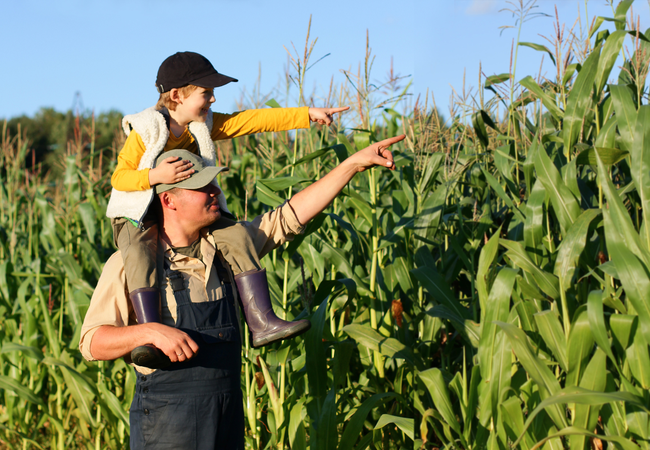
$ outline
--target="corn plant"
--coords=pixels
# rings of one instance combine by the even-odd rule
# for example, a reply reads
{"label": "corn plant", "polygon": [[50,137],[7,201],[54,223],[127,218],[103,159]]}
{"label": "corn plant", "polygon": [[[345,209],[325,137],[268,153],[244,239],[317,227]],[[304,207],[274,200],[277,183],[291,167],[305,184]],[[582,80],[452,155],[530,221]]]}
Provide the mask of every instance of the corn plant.
{"label": "corn plant", "polygon": [[[268,274],[274,306],[281,317],[311,319],[312,329],[302,337],[256,350],[244,340],[242,384],[248,448],[314,449],[415,448],[476,449],[649,448],[650,310],[646,293],[650,285],[650,229],[648,225],[650,113],[646,80],[650,50],[650,32],[642,33],[630,13],[630,0],[613,5],[613,18],[595,18],[583,42],[569,42],[560,35],[551,50],[540,44],[518,43],[553,56],[558,69],[553,80],[527,76],[516,80],[514,72],[486,77],[481,87],[495,95],[474,104],[471,94],[453,101],[448,121],[436,110],[435,98],[405,109],[407,86],[383,100],[371,80],[372,56],[367,37],[363,71],[329,93],[342,105],[353,104],[358,111],[330,126],[296,132],[261,135],[217,143],[220,163],[233,169],[220,180],[234,215],[249,219],[277,205],[359,149],[385,137],[405,133],[408,139],[393,148],[397,171],[370,170],[357,176],[328,208],[308,225],[306,232],[262,260]],[[3,131],[0,166],[0,395],[0,442],[8,448],[128,448],[128,413],[135,382],[134,371],[122,361],[89,363],[77,351],[81,323],[104,262],[114,250],[109,222],[104,216],[117,145],[96,149],[93,125],[78,120],[76,134],[56,172],[31,164],[28,136]],[[307,38],[304,58],[297,57],[298,105],[308,101],[302,85],[314,43]],[[562,56],[569,46],[589,49],[574,63]],[[620,56],[624,63],[616,80],[609,79]],[[292,104],[290,96],[266,104]]]}
{"label": "corn plant", "polygon": [[[645,194],[647,183],[648,128],[646,75],[650,53],[650,40],[637,29],[626,30],[626,14],[632,2],[622,2],[615,8],[615,32],[597,30],[606,18],[597,18],[588,36],[595,39],[585,60],[553,82],[524,77],[519,83],[525,89],[519,98],[513,99],[505,123],[497,123],[491,111],[477,110],[472,116],[473,134],[458,149],[457,159],[464,169],[442,211],[455,232],[444,236],[445,247],[413,272],[432,297],[427,315],[444,320],[449,329],[440,358],[433,367],[418,373],[417,404],[421,419],[420,443],[448,448],[603,448],[650,448],[648,380],[648,298],[642,286],[648,280]],[[616,83],[607,83],[626,38],[633,44],[633,52],[624,54],[624,65]],[[504,77],[490,77],[484,87],[493,89]],[[523,181],[515,177],[515,168],[523,172]],[[448,354],[450,344],[456,353]]]}

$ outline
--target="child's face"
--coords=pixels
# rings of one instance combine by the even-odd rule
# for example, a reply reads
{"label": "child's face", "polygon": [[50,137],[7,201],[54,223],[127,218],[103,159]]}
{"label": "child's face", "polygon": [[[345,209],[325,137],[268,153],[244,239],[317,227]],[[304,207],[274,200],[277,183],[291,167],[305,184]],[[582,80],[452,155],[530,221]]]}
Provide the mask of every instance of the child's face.
{"label": "child's face", "polygon": [[205,122],[209,108],[215,100],[213,93],[214,89],[212,88],[208,88],[198,87],[187,97],[177,104],[176,112],[182,114],[188,122],[194,121]]}

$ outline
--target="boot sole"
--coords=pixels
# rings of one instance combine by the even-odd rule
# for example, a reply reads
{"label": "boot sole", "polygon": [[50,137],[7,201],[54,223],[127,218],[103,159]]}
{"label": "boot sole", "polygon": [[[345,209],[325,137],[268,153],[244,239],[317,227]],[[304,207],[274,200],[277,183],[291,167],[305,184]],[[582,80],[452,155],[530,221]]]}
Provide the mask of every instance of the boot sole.
{"label": "boot sole", "polygon": [[131,358],[133,363],[139,366],[146,367],[152,369],[161,369],[170,365],[171,363],[170,359],[159,349],[153,346],[147,345],[143,346],[137,347],[131,352]]}
{"label": "boot sole", "polygon": [[276,332],[267,335],[262,337],[252,339],[252,344],[250,345],[254,348],[260,348],[275,342],[296,337],[308,331],[311,327],[311,322],[307,321],[302,323],[298,323],[294,326],[285,328]]}

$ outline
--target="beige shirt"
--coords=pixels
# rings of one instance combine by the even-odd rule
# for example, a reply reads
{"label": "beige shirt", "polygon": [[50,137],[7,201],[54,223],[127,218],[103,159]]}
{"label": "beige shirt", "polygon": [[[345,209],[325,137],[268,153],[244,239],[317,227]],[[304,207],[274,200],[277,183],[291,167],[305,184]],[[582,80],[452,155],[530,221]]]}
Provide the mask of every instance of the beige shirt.
{"label": "beige shirt", "polygon": [[[79,348],[84,358],[90,361],[95,360],[90,350],[92,339],[99,327],[106,325],[118,327],[137,324],[136,318],[129,298],[125,278],[123,260],[119,251],[112,255],[106,263],[94,292],[82,326]],[[202,260],[176,253],[166,241],[161,240],[170,269],[180,272],[191,295],[191,300],[196,303],[219,300],[225,295],[213,263],[215,257],[220,257],[223,266],[229,271],[229,266],[216,251],[213,237],[204,229],[201,233],[201,246]],[[304,227],[298,220],[287,202],[275,210],[257,217],[251,222],[244,222],[260,258],[275,248],[304,231]],[[161,292],[162,322],[173,327],[176,320],[176,302],[171,288],[165,279],[160,287]],[[144,374],[154,372],[150,369],[135,366],[138,371]]]}

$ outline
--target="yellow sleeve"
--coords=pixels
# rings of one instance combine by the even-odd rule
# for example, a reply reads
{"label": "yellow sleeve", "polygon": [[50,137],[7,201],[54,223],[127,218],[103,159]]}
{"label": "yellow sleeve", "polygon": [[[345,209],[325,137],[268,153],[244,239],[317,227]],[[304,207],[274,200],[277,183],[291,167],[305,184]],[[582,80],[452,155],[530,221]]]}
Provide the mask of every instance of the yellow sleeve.
{"label": "yellow sleeve", "polygon": [[142,140],[137,132],[131,131],[123,147],[118,156],[117,166],[112,176],[111,181],[112,187],[121,191],[140,191],[150,189],[149,178],[149,169],[138,170],[138,166],[143,155],[146,149]]}
{"label": "yellow sleeve", "polygon": [[308,107],[302,107],[298,108],[274,108],[247,110],[230,114],[213,113],[213,125],[211,136],[213,140],[222,140],[256,133],[281,131],[304,128],[309,128],[310,124],[309,118]]}

